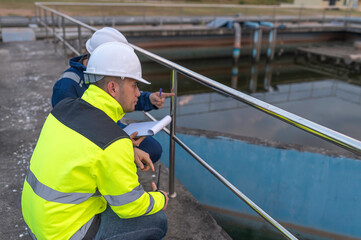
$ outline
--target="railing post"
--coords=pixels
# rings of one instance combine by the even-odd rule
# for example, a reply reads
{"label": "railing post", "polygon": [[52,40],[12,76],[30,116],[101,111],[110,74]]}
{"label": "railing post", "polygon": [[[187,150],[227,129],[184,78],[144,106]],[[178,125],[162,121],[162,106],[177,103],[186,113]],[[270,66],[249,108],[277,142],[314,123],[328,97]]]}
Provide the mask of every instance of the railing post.
{"label": "railing post", "polygon": [[51,12],[51,16],[52,28],[53,37],[55,38],[55,21],[54,14],[55,13]]}
{"label": "railing post", "polygon": [[51,13],[52,27],[54,42],[53,41],[55,54],[57,51],[57,50],[56,43],[57,45],[55,34],[56,34],[55,31],[55,21],[54,14],[52,11]]}
{"label": "railing post", "polygon": [[34,9],[35,19],[35,23],[38,24],[39,23],[38,16],[38,6],[36,5],[34,5]]}
{"label": "railing post", "polygon": [[275,6],[273,9],[273,23],[276,24],[276,13],[277,9]]}
{"label": "railing post", "polygon": [[115,16],[113,16],[112,21],[112,28],[115,28]]}
{"label": "railing post", "polygon": [[42,22],[42,25],[44,25],[44,21],[43,16],[42,8],[39,8],[39,20],[41,24]]}
{"label": "railing post", "polygon": [[143,28],[147,27],[146,26],[146,20],[147,8],[145,5],[143,8]]}
{"label": "railing post", "polygon": [[[57,22],[59,30],[61,28],[61,24],[60,17],[61,19],[60,15],[57,15]],[[57,8],[56,9],[57,11]]]}
{"label": "railing post", "polygon": [[47,12],[45,8],[44,10],[44,19],[46,34],[46,41],[48,41],[49,34],[48,31],[48,25]]}
{"label": "railing post", "polygon": [[299,10],[299,18],[298,25],[300,25],[302,16],[302,13],[304,5],[305,4],[301,4]]}
{"label": "railing post", "polygon": [[78,43],[79,45],[78,50],[81,55],[82,52],[82,40],[81,31],[81,27],[82,26],[78,25]]}
{"label": "railing post", "polygon": [[65,59],[65,63],[67,66],[67,58],[66,45],[65,43],[66,39],[65,24],[65,20],[63,16],[62,18],[62,29],[63,37],[62,35],[63,39],[63,47]]}
{"label": "railing post", "polygon": [[105,25],[105,17],[104,10],[104,6],[101,7],[102,19],[102,23],[104,27]]}
{"label": "railing post", "polygon": [[183,7],[181,7],[179,11],[180,13],[180,27],[182,30],[183,26]]}
{"label": "railing post", "polygon": [[176,194],[174,186],[175,180],[175,142],[174,138],[175,134],[176,113],[177,91],[177,71],[173,69],[172,68],[171,84],[171,88],[172,88],[175,95],[171,97],[170,114],[172,118],[172,120],[170,126],[170,137],[169,158],[169,197],[171,198],[175,198]]}
{"label": "railing post", "polygon": [[344,23],[345,28],[347,28],[349,24],[350,19],[351,21],[352,13],[352,8],[348,8],[350,9],[346,9],[345,13],[346,11]]}
{"label": "railing post", "polygon": [[238,61],[240,56],[241,42],[241,27],[239,23],[240,22],[234,22],[233,25],[234,30],[235,34],[235,39],[233,49],[233,60],[232,73],[231,84],[232,88],[237,89],[238,81]]}

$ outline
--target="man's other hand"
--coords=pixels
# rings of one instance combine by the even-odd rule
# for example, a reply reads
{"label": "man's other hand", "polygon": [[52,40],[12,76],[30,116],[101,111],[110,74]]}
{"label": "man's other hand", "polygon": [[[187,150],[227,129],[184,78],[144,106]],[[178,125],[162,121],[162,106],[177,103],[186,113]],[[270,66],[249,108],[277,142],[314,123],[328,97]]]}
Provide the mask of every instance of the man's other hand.
{"label": "man's other hand", "polygon": [[158,190],[156,185],[153,181],[152,184],[152,190],[155,191],[159,191],[163,193],[165,197],[165,204],[162,210],[166,210],[168,204],[169,198],[166,192],[162,191],[163,190]]}
{"label": "man's other hand", "polygon": [[155,92],[151,94],[150,93],[149,99],[152,105],[153,105],[160,109],[161,108],[163,108],[166,97],[167,98],[171,97],[175,95],[174,93],[159,92]]}
{"label": "man's other hand", "polygon": [[133,146],[139,147],[140,143],[147,137],[145,136],[144,136],[137,138],[136,137],[138,133],[139,132],[135,132],[131,134],[130,137],[131,140],[133,144]]}
{"label": "man's other hand", "polygon": [[153,171],[155,171],[153,163],[150,158],[148,153],[145,152],[137,148],[134,148],[134,160],[138,167],[144,172],[149,170],[150,169]]}

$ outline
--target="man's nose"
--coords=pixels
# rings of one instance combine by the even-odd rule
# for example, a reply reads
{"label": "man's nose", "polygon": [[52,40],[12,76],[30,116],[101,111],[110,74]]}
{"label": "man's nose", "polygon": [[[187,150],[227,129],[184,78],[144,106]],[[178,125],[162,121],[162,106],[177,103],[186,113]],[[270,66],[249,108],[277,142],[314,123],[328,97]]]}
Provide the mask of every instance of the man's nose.
{"label": "man's nose", "polygon": [[136,89],[136,97],[139,97],[140,96],[140,92],[138,86]]}

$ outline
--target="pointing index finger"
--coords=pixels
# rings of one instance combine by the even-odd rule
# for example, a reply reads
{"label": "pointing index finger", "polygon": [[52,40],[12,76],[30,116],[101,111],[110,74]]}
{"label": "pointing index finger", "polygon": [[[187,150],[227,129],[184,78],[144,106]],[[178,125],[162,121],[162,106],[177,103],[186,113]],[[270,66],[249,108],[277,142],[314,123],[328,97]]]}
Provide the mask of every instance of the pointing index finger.
{"label": "pointing index finger", "polygon": [[166,98],[176,95],[173,93],[168,93],[162,92],[161,98]]}

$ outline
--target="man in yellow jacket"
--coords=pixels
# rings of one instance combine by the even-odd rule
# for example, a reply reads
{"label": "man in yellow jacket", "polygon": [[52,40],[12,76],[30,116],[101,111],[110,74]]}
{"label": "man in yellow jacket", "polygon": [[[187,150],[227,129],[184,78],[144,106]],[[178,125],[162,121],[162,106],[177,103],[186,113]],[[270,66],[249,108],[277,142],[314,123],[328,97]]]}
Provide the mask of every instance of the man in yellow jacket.
{"label": "man in yellow jacket", "polygon": [[30,162],[30,166],[25,179],[22,197],[22,212],[30,234],[35,239],[162,239],[167,231],[167,218],[162,210],[166,209],[168,198],[165,192],[157,190],[153,183],[153,192],[145,192],[139,183],[134,162],[134,152],[132,142],[127,134],[116,124],[126,112],[132,112],[139,96],[138,82],[149,83],[142,78],[141,66],[139,60],[131,47],[125,44],[117,42],[110,42],[100,46],[93,52],[84,75],[92,83],[81,98],[75,99],[67,98],[57,104],[45,122]]}

